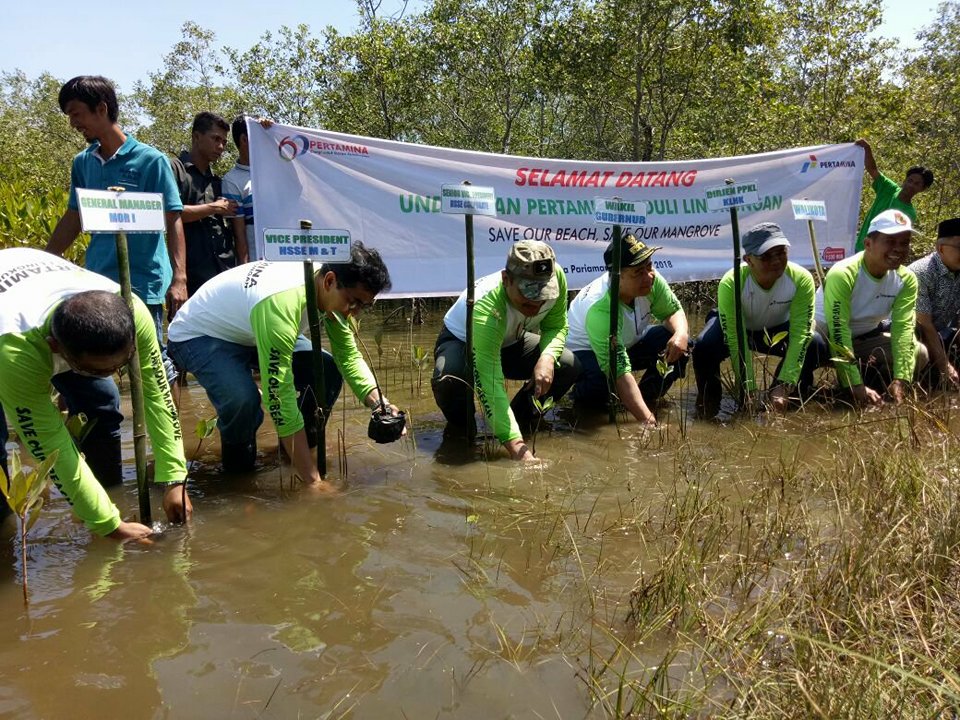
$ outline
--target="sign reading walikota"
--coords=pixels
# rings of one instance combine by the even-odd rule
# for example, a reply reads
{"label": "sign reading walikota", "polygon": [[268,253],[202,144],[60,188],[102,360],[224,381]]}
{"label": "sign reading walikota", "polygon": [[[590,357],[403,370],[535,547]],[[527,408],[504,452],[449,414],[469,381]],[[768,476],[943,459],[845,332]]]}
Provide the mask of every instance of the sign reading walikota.
{"label": "sign reading walikota", "polygon": [[791,202],[794,219],[798,220],[819,221],[827,222],[827,218],[826,205],[824,201],[805,200],[800,200],[792,199]]}

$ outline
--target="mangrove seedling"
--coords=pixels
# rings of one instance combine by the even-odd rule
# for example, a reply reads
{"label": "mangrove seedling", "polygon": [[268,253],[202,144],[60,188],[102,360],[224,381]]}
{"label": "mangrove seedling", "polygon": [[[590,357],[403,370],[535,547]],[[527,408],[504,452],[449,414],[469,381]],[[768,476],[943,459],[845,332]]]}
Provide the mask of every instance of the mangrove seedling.
{"label": "mangrove seedling", "polygon": [[37,521],[44,502],[43,492],[48,483],[49,477],[58,456],[58,450],[54,450],[37,468],[28,472],[22,468],[18,452],[14,451],[9,456],[10,478],[0,469],[0,489],[12,511],[17,515],[20,528],[21,550],[21,569],[24,605],[28,606],[27,543],[27,534]]}
{"label": "mangrove seedling", "polygon": [[412,362],[417,371],[417,392],[419,397],[422,390],[422,374],[424,369],[428,366],[432,359],[429,352],[421,346],[417,345],[412,347]]}
{"label": "mangrove seedling", "polygon": [[535,456],[536,452],[536,441],[541,422],[545,414],[555,406],[554,398],[550,396],[541,401],[541,399],[531,395],[531,400],[534,408],[537,414],[536,422],[531,437],[531,451]]}

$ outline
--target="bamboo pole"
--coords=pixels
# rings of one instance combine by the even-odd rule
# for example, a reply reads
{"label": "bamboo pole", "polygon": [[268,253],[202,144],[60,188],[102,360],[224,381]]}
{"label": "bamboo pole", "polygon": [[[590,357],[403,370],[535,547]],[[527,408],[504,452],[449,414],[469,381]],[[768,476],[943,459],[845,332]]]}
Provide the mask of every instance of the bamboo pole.
{"label": "bamboo pole", "polygon": [[[127,366],[130,381],[131,399],[133,414],[133,434],[138,496],[141,523],[149,526],[152,522],[151,505],[146,470],[146,441],[144,399],[139,352],[135,336],[133,351]],[[133,303],[127,237],[125,231],[116,232],[116,252],[122,296],[130,308],[131,312],[135,312]],[[108,187],[109,191],[124,192],[124,187]]]}
{"label": "bamboo pole", "polygon": [[[738,362],[739,377],[737,385],[738,403],[741,407],[744,401],[746,384],[746,339],[744,335],[742,299],[741,266],[741,250],[737,208],[731,207],[730,212],[733,240],[733,277],[734,281],[736,336],[739,357]],[[734,179],[726,179],[725,184],[730,185],[734,184]]]}
{"label": "bamboo pole", "polygon": [[617,409],[616,404],[613,399],[616,394],[616,381],[619,313],[619,294],[621,263],[621,240],[622,230],[620,224],[614,224],[613,229],[613,241],[612,266],[609,272],[609,332],[608,385],[610,395],[608,405],[608,419],[610,423],[615,422]]}
{"label": "bamboo pole", "polygon": [[[326,443],[326,426],[329,410],[326,406],[326,388],[324,366],[322,354],[322,333],[319,316],[314,265],[311,260],[304,260],[303,264],[306,304],[311,343],[311,356],[313,375],[313,389],[315,393],[317,437],[317,468],[321,478],[325,479],[327,472]],[[312,228],[312,222],[308,220],[300,220],[301,230],[308,230]]]}
{"label": "bamboo pole", "polygon": [[[466,373],[471,389],[474,388],[473,337],[473,321],[475,302],[475,268],[473,215],[468,213],[464,216],[465,220],[466,266],[467,277],[466,296]],[[470,181],[464,181],[462,185],[470,185]]]}

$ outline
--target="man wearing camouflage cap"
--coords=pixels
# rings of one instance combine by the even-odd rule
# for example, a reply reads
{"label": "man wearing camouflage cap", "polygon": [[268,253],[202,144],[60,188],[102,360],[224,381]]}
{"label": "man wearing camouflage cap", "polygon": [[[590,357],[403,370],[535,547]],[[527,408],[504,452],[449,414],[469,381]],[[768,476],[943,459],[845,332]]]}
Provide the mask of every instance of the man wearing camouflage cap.
{"label": "man wearing camouflage cap", "polygon": [[[656,420],[649,407],[663,395],[677,378],[684,377],[688,351],[688,323],[679,301],[667,283],[654,269],[652,256],[660,247],[647,246],[632,235],[624,235],[620,243],[621,271],[619,293],[616,393],[627,410],[641,423],[655,426]],[[603,407],[610,396],[606,377],[609,366],[610,300],[610,273],[606,272],[582,289],[571,304],[569,311],[570,329],[567,346],[580,360],[583,372],[573,391],[574,401],[581,406]],[[608,270],[612,267],[614,246],[612,241],[603,255]],[[662,377],[657,366],[661,357],[672,369]],[[632,374],[634,368],[647,370],[638,384]]]}
{"label": "man wearing camouflage cap", "polygon": [[[559,400],[570,388],[579,374],[579,364],[573,354],[564,348],[567,335],[566,278],[550,246],[540,241],[520,241],[510,247],[505,270],[484,277],[476,282],[473,321],[473,351],[474,389],[495,435],[514,460],[531,461],[536,459],[523,440],[522,426],[529,426],[534,416],[533,398]],[[472,438],[476,431],[473,391],[467,378],[466,337],[466,294],[465,290],[447,313],[435,347],[435,367],[431,383],[435,399],[448,422],[448,433],[461,433]],[[512,401],[508,400],[503,378],[527,381]]]}

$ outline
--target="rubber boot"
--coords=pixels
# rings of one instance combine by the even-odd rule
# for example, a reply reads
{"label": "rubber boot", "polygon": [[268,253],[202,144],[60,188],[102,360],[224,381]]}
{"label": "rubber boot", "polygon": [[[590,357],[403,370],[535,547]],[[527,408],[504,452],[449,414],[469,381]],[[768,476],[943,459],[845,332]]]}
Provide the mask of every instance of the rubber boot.
{"label": "rubber boot", "polygon": [[228,473],[248,473],[254,470],[257,452],[257,447],[255,441],[244,443],[222,443],[222,462],[223,470]]}
{"label": "rubber boot", "polygon": [[80,447],[88,466],[103,487],[113,487],[123,482],[121,444],[120,437],[97,435],[90,433]]}

